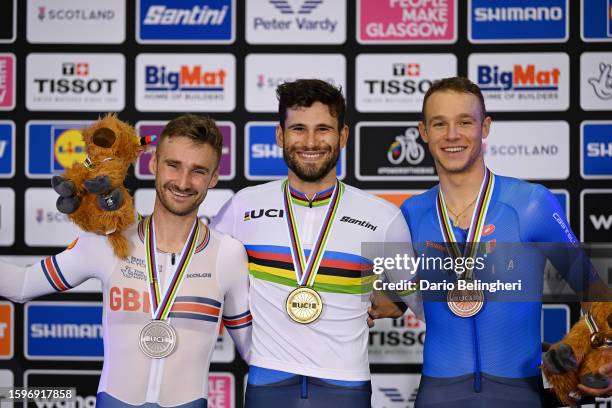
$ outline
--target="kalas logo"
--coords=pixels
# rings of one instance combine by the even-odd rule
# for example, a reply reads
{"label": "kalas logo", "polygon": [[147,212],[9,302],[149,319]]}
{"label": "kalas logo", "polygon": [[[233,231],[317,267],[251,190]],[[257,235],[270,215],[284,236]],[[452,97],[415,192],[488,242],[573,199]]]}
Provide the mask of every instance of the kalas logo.
{"label": "kalas logo", "polygon": [[102,79],[94,78],[88,79],[90,72],[90,64],[85,62],[64,62],[60,65],[63,78],[58,79],[56,78],[36,78],[33,80],[37,87],[38,93],[61,94],[73,93],[78,94],[88,93],[93,94],[98,94],[102,93],[109,94],[113,93],[113,87],[117,84],[117,79]]}
{"label": "kalas logo", "polygon": [[[594,91],[598,98],[604,100],[608,100],[612,99],[612,64],[607,64],[602,61],[599,65],[600,72],[598,77],[589,78],[588,83],[592,86]],[[612,5],[610,12],[612,17]]]}
{"label": "kalas logo", "polygon": [[223,92],[225,87],[226,71],[222,69],[210,71],[204,70],[201,65],[197,65],[190,67],[187,65],[182,65],[178,71],[168,70],[165,66],[145,65],[145,91],[190,91]]}
{"label": "kalas logo", "polygon": [[363,81],[367,85],[369,94],[392,95],[404,94],[405,95],[411,95],[417,93],[425,94],[432,84],[432,81],[428,79],[417,80],[421,74],[421,63],[392,63],[391,70],[393,77],[406,78],[414,78],[412,79],[392,79],[388,80],[374,79],[367,79]]}
{"label": "kalas logo", "polygon": [[477,70],[477,81],[482,91],[558,91],[561,72],[560,68],[555,68],[548,70],[537,70],[535,64],[529,64],[525,65],[515,64],[512,70],[508,71],[500,70],[499,66],[478,65]]}
{"label": "kalas logo", "polygon": [[425,157],[425,151],[422,145],[417,142],[419,135],[417,128],[411,127],[412,128],[407,128],[403,135],[399,135],[395,137],[395,141],[389,147],[387,154],[388,161],[392,164],[396,165],[401,164],[404,160],[411,165],[416,165],[421,163]]}
{"label": "kalas logo", "polygon": [[300,15],[309,14],[321,4],[324,0],[304,0],[301,5],[299,9],[296,11],[292,8],[288,1],[289,0],[269,0],[269,2],[283,14],[296,14]]}

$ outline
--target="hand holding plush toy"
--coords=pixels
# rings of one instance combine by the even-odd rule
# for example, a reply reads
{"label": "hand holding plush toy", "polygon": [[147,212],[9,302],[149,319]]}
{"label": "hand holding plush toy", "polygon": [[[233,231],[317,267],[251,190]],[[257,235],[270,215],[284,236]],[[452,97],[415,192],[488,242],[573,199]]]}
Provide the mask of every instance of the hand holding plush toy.
{"label": "hand holding plush toy", "polygon": [[126,259],[128,252],[128,242],[121,232],[135,221],[135,212],[132,198],[123,184],[129,167],[143,150],[145,145],[153,141],[155,137],[138,138],[135,129],[127,123],[121,121],[113,114],[109,114],[82,131],[88,157],[83,163],[76,163],[65,171],[62,176],[53,176],[51,185],[59,195],[56,205],[59,211],[68,215],[71,220],[83,230],[107,236],[117,256]]}
{"label": "hand holding plush toy", "polygon": [[578,383],[593,389],[607,389],[610,385],[610,377],[599,372],[599,368],[612,362],[612,302],[594,302],[590,311],[578,322],[574,326],[562,341],[553,346],[543,357],[543,371],[559,400],[565,404],[575,406],[580,397],[578,390]]}

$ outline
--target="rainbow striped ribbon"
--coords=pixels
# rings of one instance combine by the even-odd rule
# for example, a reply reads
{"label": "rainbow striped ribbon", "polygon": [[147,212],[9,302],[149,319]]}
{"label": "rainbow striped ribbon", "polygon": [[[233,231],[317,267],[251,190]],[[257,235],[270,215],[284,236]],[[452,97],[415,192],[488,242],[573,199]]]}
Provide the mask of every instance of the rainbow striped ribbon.
{"label": "rainbow striped ribbon", "polygon": [[[495,175],[487,168],[485,168],[485,173],[478,196],[466,239],[466,243],[463,256],[467,258],[474,258],[478,249],[478,244],[481,237],[492,195],[495,183]],[[436,206],[439,224],[446,247],[449,252],[454,258],[458,258],[462,256],[448,215],[441,187],[439,189],[436,202]],[[472,269],[468,269],[464,274],[463,279],[472,279]]]}
{"label": "rainbow striped ribbon", "polygon": [[288,181],[286,179],[283,185],[284,195],[284,205],[286,216],[289,239],[291,243],[290,247],[296,276],[296,280],[299,286],[313,286],[316,278],[317,272],[321,263],[327,242],[340,201],[340,198],[344,190],[344,185],[337,180],[327,209],[316,240],[307,260],[300,240]]}
{"label": "rainbow striped ribbon", "polygon": [[[151,216],[145,219],[145,245],[150,298],[152,315],[154,320],[165,320],[172,307],[185,273],[196,249],[200,230],[199,222],[197,218],[196,219],[190,233],[182,252],[171,280],[163,296],[160,289],[159,283],[155,250],[156,246],[153,217]],[[206,228],[206,235],[210,232]]]}

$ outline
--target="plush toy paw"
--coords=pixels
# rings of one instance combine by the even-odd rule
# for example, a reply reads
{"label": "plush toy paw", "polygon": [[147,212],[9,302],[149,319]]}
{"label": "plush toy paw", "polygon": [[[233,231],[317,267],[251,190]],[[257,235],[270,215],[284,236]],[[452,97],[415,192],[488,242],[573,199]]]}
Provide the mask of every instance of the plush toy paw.
{"label": "plush toy paw", "polygon": [[123,202],[123,196],[121,191],[117,188],[106,194],[101,194],[97,196],[97,202],[100,209],[107,211],[114,211],[118,209],[122,206]]}
{"label": "plush toy paw", "polygon": [[56,202],[56,208],[62,213],[67,214],[71,214],[75,212],[79,208],[80,204],[80,198],[75,195],[71,196],[63,197],[61,195]]}
{"label": "plush toy paw", "polygon": [[111,188],[111,182],[108,176],[104,175],[102,176],[98,176],[92,179],[85,180],[84,187],[87,191],[91,193],[98,194],[106,192]]}
{"label": "plush toy paw", "polygon": [[608,376],[597,373],[591,373],[580,376],[580,382],[587,387],[601,389],[609,387],[609,380]]}
{"label": "plush toy paw", "polygon": [[568,371],[577,369],[577,364],[575,356],[571,347],[565,344],[561,344],[558,348],[549,349],[543,356],[543,363],[547,369],[551,371],[554,374],[562,374]]}
{"label": "plush toy paw", "polygon": [[74,183],[70,180],[60,176],[53,176],[51,181],[52,187],[61,197],[68,197],[76,195],[76,189]]}

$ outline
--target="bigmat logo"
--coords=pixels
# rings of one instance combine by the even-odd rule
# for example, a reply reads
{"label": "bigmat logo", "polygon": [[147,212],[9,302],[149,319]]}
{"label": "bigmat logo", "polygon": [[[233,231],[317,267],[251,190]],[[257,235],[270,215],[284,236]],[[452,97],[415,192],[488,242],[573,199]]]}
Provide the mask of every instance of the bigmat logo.
{"label": "bigmat logo", "polygon": [[570,169],[569,164],[570,159],[569,146],[570,131],[568,123],[564,121],[495,121],[492,126],[490,134],[484,141],[485,157],[486,164],[496,174],[530,180],[564,180],[568,178]]}
{"label": "bigmat logo", "polygon": [[95,0],[80,0],[77,4],[72,0],[29,0],[27,4],[27,38],[29,43],[111,43],[116,44],[123,43],[125,39],[126,3],[121,0],[106,0],[102,2]]}
{"label": "bigmat logo", "polygon": [[14,308],[12,302],[2,301],[0,303],[0,360],[12,358],[14,353],[14,333],[15,329],[14,324]]}
{"label": "bigmat logo", "polygon": [[84,161],[86,157],[85,145],[82,138],[81,129],[89,126],[91,122],[81,121],[29,121],[26,125],[26,175],[30,178],[49,178],[53,175],[60,174],[74,163]]}
{"label": "bigmat logo", "polygon": [[612,243],[612,208],[610,204],[612,201],[612,189],[586,189],[581,192],[580,198],[581,202],[581,242],[599,242]]}
{"label": "bigmat logo", "polygon": [[421,376],[418,374],[372,374],[372,408],[414,408]]}
{"label": "bigmat logo", "polygon": [[235,382],[233,374],[226,372],[210,372],[208,378],[208,382],[209,388],[207,401],[208,405],[208,408],[234,408],[235,404]]}
{"label": "bigmat logo", "polygon": [[369,357],[371,363],[380,364],[423,364],[423,349],[425,338],[425,324],[416,318],[411,311],[402,317],[395,319],[385,319],[376,322],[376,326],[369,330]]}
{"label": "bigmat logo", "polygon": [[422,194],[425,190],[365,190],[365,191],[385,200],[391,203],[400,208],[403,203],[410,198],[416,195]]}
{"label": "bigmat logo", "polygon": [[46,403],[40,403],[40,407],[56,408],[64,407],[77,408],[94,408],[96,405],[96,397],[101,371],[87,370],[26,370],[24,374],[23,383],[24,387],[39,387],[43,388],[56,387],[64,389],[69,388],[76,388],[76,397],[73,403],[62,402]]}
{"label": "bigmat logo", "polygon": [[55,205],[58,195],[52,188],[28,188],[25,193],[24,218],[25,216],[25,242],[29,246],[64,247],[70,244],[79,234],[79,230],[77,226],[71,222],[65,214],[61,213],[57,210]]}
{"label": "bigmat logo", "polygon": [[612,121],[586,121],[581,123],[581,174],[584,179],[612,179]]}
{"label": "bigmat logo", "polygon": [[0,246],[11,246],[14,244],[15,230],[15,193],[12,188],[2,187],[0,190]]}
{"label": "bigmat logo", "polygon": [[24,342],[24,353],[29,360],[58,360],[92,360],[101,361],[103,357],[102,303],[96,302],[28,302],[25,307]]}
{"label": "bigmat logo", "polygon": [[121,54],[52,54],[32,53],[27,56],[26,63],[26,106],[29,111],[91,111],[102,112],[123,110],[125,95],[125,57]]}
{"label": "bigmat logo", "polygon": [[[215,121],[222,135],[223,139],[223,145],[221,159],[219,165],[219,180],[230,180],[234,178],[235,174],[235,126],[233,122]],[[150,150],[140,155],[135,166],[135,174],[138,179],[153,180],[154,176],[149,169],[149,163],[155,151]],[[139,135],[160,135],[167,122],[155,121],[140,121],[135,125]]]}
{"label": "bigmat logo", "polygon": [[7,0],[0,2],[0,43],[11,43],[15,41],[16,37],[17,13],[17,0]]}
{"label": "bigmat logo", "polygon": [[612,0],[585,0],[580,1],[581,9],[581,37],[584,42],[603,42],[612,41]]}
{"label": "bigmat logo", "polygon": [[566,42],[569,36],[569,20],[568,16],[569,0],[534,0],[527,2],[520,0],[509,0],[502,2],[493,2],[489,0],[470,0],[468,7],[468,37],[471,43],[514,43],[537,42]]}
{"label": "bigmat logo", "polygon": [[441,78],[456,76],[457,72],[457,57],[453,54],[361,54],[356,57],[356,109],[362,112],[420,112],[424,95],[431,86],[434,80]]}
{"label": "bigmat logo", "polygon": [[355,161],[355,170],[356,178],[361,181],[380,180],[437,180],[433,158],[429,152],[427,146],[420,137],[416,122],[359,122],[356,128]]}
{"label": "bigmat logo", "polygon": [[275,92],[278,85],[285,82],[290,82],[300,78],[317,78],[325,81],[335,86],[341,86],[345,94],[346,87],[346,57],[340,54],[249,54],[245,59],[245,105],[247,110],[251,112],[278,112],[278,103]]}
{"label": "bigmat logo", "polygon": [[482,88],[488,111],[523,111],[527,110],[542,111],[567,110],[569,106],[569,56],[564,53],[535,53],[497,54],[473,54],[468,57],[468,66],[469,78]]}
{"label": "bigmat logo", "polygon": [[[288,169],[284,161],[282,148],[276,145],[276,128],[277,122],[248,122],[245,127],[245,177],[249,180],[270,180],[283,178],[287,176]],[[342,149],[336,169],[336,174],[339,179],[343,179],[345,175],[344,171],[346,163],[346,149]]]}
{"label": "bigmat logo", "polygon": [[443,43],[455,43],[457,38],[457,0],[357,0],[357,42],[364,44]]}
{"label": "bigmat logo", "polygon": [[0,120],[0,179],[5,178],[12,178],[15,173],[15,125],[13,121]]}
{"label": "bigmat logo", "polygon": [[[205,200],[198,210],[198,216],[204,223],[208,225],[221,208],[234,194],[231,189],[221,189],[215,188],[208,191]],[[137,189],[134,195],[135,205],[137,210],[140,214],[147,215],[152,213],[155,200],[155,189],[152,188],[148,189]]]}
{"label": "bigmat logo", "polygon": [[346,2],[333,0],[301,0],[291,2],[287,0],[249,0],[246,4],[246,40],[252,44],[343,44],[346,39]]}
{"label": "bigmat logo", "polygon": [[139,54],[136,59],[136,108],[140,111],[169,111],[228,112],[234,110],[235,104],[236,61],[234,55],[230,54]]}
{"label": "bigmat logo", "polygon": [[16,67],[16,58],[14,54],[0,54],[0,111],[5,110],[13,110],[15,106]]}
{"label": "bigmat logo", "polygon": [[235,38],[236,4],[235,0],[183,0],[179,1],[167,0],[136,0],[136,40],[140,43],[210,43],[226,44],[234,42]]}
{"label": "bigmat logo", "polygon": [[584,52],[580,58],[580,103],[583,110],[612,110],[612,53],[608,52]]}

